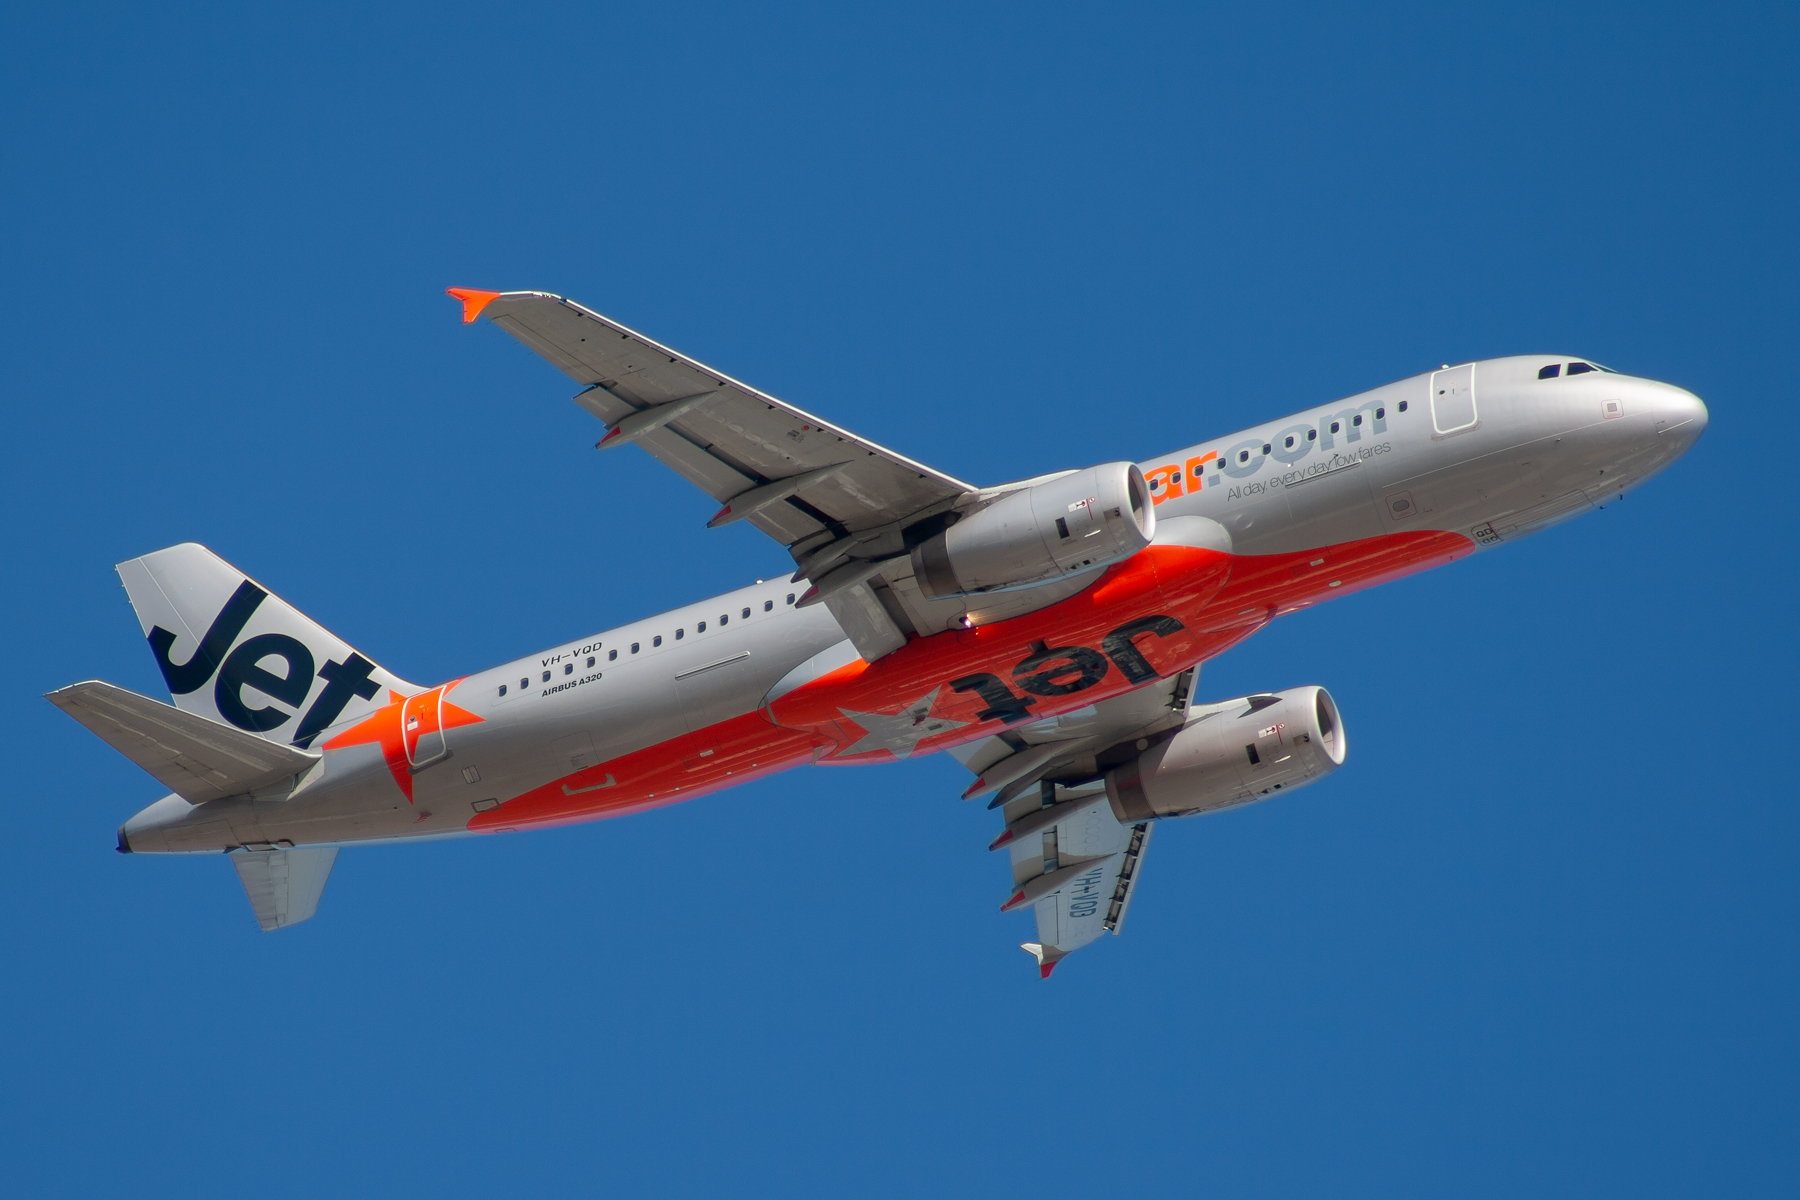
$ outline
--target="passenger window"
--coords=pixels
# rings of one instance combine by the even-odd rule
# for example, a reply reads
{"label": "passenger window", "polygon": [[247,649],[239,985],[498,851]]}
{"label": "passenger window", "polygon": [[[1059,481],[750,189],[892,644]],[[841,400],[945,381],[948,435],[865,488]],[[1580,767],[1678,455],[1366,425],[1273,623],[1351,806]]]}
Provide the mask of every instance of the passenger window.
{"label": "passenger window", "polygon": [[765,601],[764,610],[766,612],[772,611],[773,605],[772,599],[768,601]]}
{"label": "passenger window", "polygon": [[609,661],[616,661],[619,652],[615,649],[610,651],[608,657]]}
{"label": "passenger window", "polygon": [[1568,375],[1571,376],[1583,373],[1588,373],[1594,370],[1591,365],[1583,362],[1571,362],[1568,366]]}
{"label": "passenger window", "polygon": [[564,665],[564,676],[573,674],[574,667],[574,663],[568,663]]}
{"label": "passenger window", "polygon": [[1553,363],[1540,369],[1537,377],[1541,380],[1555,378],[1559,376],[1561,369],[1561,364],[1557,363]]}
{"label": "passenger window", "polygon": [[586,661],[586,665],[589,669],[596,665],[596,658],[593,656],[589,656]]}
{"label": "passenger window", "polygon": [[1148,478],[1148,485],[1151,491],[1160,490],[1162,480],[1160,476]]}
{"label": "passenger window", "polygon": [[549,682],[552,676],[550,671],[547,670],[542,672],[542,677],[541,675],[542,682]]}
{"label": "passenger window", "polygon": [[718,623],[722,626],[728,624],[729,620],[729,614],[721,614]]}
{"label": "passenger window", "polygon": [[522,690],[527,690],[529,687],[529,678],[521,678],[519,685]]}
{"label": "passenger window", "polygon": [[1295,445],[1295,440],[1293,436],[1288,436],[1285,440],[1285,447],[1291,448]]}
{"label": "passenger window", "polygon": [[1272,445],[1268,443],[1265,443],[1262,448],[1262,453],[1265,455],[1270,454],[1272,450]]}
{"label": "passenger window", "polygon": [[1340,423],[1334,421],[1331,425],[1330,430],[1333,434],[1340,432]]}
{"label": "passenger window", "polygon": [[632,654],[637,654],[640,650],[640,643],[632,643],[630,649]]}
{"label": "passenger window", "polygon": [[498,688],[498,695],[504,697],[508,691],[508,686],[505,684],[500,684]]}
{"label": "passenger window", "polygon": [[[706,631],[706,622],[701,621],[697,623],[697,633]],[[678,637],[680,636],[680,632],[678,631]]]}
{"label": "passenger window", "polygon": [[1353,419],[1353,426],[1357,426],[1360,427],[1363,422],[1363,416],[1359,412]]}
{"label": "passenger window", "polygon": [[1407,411],[1408,407],[1408,402],[1403,400],[1397,406],[1399,412],[1403,413]]}
{"label": "passenger window", "polygon": [[661,646],[663,639],[661,635],[654,635],[652,641],[653,648]]}
{"label": "passenger window", "polygon": [[1385,419],[1385,408],[1381,407],[1378,407],[1375,413],[1376,420],[1381,420]]}
{"label": "passenger window", "polygon": [[1249,451],[1240,451],[1240,463],[1247,462],[1249,457]]}
{"label": "passenger window", "polygon": [[791,606],[795,601],[795,596],[792,592],[786,595],[786,603]]}
{"label": "passenger window", "polygon": [[741,615],[743,619],[748,619],[751,615],[751,610],[748,606],[742,609]]}
{"label": "passenger window", "polygon": [[1316,429],[1308,429],[1307,438],[1310,441],[1316,440],[1317,434]]}

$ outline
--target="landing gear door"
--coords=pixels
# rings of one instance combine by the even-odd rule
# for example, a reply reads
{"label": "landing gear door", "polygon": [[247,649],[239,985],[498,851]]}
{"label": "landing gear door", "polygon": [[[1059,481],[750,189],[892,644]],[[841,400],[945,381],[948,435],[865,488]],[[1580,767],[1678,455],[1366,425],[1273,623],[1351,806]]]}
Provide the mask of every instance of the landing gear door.
{"label": "landing gear door", "polygon": [[1478,423],[1478,417],[1474,384],[1474,363],[1435,371],[1430,378],[1432,423],[1435,437],[1442,437],[1474,428]]}

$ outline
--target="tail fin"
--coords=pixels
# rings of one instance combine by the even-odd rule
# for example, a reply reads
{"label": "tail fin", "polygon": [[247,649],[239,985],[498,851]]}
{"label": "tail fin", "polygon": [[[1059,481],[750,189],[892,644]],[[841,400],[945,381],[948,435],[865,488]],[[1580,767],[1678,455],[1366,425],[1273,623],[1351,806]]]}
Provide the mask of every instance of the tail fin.
{"label": "tail fin", "polygon": [[420,690],[388,672],[201,545],[185,543],[118,564],[117,569],[177,708],[274,740],[306,748],[330,725],[359,717],[387,702],[386,690],[410,694]]}

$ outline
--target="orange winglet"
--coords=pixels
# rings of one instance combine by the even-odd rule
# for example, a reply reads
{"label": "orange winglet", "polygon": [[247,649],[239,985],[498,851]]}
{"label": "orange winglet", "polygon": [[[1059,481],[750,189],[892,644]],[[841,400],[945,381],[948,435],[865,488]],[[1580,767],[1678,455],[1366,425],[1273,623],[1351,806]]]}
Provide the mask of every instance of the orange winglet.
{"label": "orange winglet", "polygon": [[487,305],[503,293],[497,292],[453,287],[445,289],[448,295],[461,301],[463,305],[463,322],[467,324],[475,321]]}

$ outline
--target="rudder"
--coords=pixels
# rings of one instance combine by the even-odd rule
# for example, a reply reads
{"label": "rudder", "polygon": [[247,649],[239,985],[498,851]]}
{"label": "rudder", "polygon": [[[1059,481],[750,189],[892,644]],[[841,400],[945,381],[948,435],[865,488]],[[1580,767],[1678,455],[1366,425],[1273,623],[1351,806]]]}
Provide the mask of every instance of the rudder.
{"label": "rudder", "polygon": [[118,564],[116,568],[176,707],[272,740],[308,748],[322,730],[387,703],[386,690],[409,694],[421,689],[394,676],[205,547],[195,543],[184,543]]}

